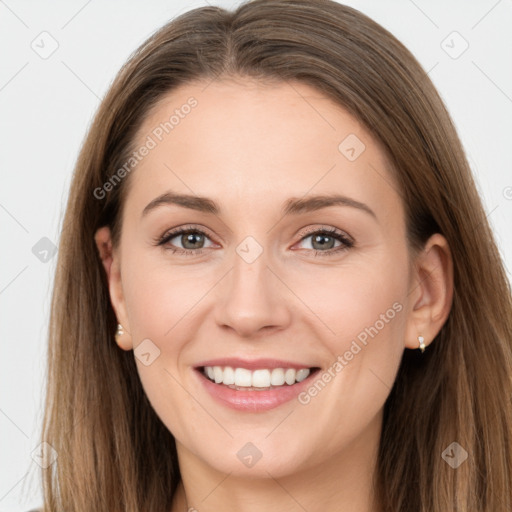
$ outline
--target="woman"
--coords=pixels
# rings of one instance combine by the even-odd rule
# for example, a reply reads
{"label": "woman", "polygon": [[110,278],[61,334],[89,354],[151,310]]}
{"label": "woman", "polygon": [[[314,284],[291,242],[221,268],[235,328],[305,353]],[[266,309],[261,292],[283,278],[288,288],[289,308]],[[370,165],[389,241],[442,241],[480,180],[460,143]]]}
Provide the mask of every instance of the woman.
{"label": "woman", "polygon": [[125,64],[102,103],[82,149],[74,175],[62,234],[51,319],[48,384],[43,440],[55,449],[59,459],[44,472],[45,510],[147,511],[215,510],[494,511],[512,509],[511,294],[502,263],[457,134],[439,96],[416,60],[391,34],[359,12],[330,1],[253,0],[230,12],[214,7],[199,8],[181,15],[152,36]]}

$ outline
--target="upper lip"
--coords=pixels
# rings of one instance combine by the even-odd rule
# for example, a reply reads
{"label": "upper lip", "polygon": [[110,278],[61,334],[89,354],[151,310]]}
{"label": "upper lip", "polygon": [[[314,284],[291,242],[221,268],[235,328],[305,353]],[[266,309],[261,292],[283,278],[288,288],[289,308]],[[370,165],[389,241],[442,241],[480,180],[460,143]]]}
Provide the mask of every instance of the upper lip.
{"label": "upper lip", "polygon": [[222,367],[227,366],[234,368],[243,368],[251,370],[281,368],[308,369],[317,367],[308,363],[304,364],[293,361],[289,361],[271,358],[246,359],[240,358],[227,357],[225,358],[220,358],[203,361],[194,366],[197,368],[201,368],[207,366],[213,367],[218,366]]}

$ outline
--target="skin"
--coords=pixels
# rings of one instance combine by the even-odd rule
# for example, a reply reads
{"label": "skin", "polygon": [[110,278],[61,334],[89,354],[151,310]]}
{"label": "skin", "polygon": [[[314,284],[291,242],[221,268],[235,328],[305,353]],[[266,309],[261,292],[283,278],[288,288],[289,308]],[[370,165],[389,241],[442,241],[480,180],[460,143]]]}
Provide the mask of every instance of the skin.
{"label": "skin", "polygon": [[[141,125],[136,146],[142,145],[149,133],[193,95],[199,103],[137,166],[130,176],[119,247],[113,248],[107,226],[96,232],[96,241],[108,278],[112,305],[126,333],[117,341],[123,350],[132,350],[148,338],[161,352],[148,367],[135,358],[142,385],[157,414],[176,438],[182,481],[175,496],[172,512],[193,507],[199,511],[328,511],[375,512],[381,510],[373,498],[372,480],[382,425],[383,406],[393,384],[404,348],[417,349],[420,333],[428,346],[444,324],[451,306],[453,270],[448,244],[440,234],[433,235],[419,254],[412,255],[406,243],[404,208],[382,149],[357,120],[316,90],[302,83],[268,85],[242,78],[184,85],[167,95]],[[192,367],[202,360],[220,357],[267,357],[304,362],[327,370],[361,332],[376,322],[396,302],[403,307],[306,406],[294,400],[269,411],[257,413],[235,411],[215,402],[199,383]],[[337,192],[367,205],[377,216],[349,206],[331,206],[320,210],[283,217],[279,210],[286,199]],[[154,242],[171,229],[192,224],[206,232],[202,255],[175,254]],[[143,209],[156,197],[169,190],[212,198],[222,210],[217,216],[174,205],[161,205],[142,217]],[[339,247],[343,242],[335,241],[323,249],[304,229],[336,228],[354,239],[354,246],[330,255],[314,253]],[[263,247],[262,255],[249,264],[235,250],[250,235]],[[365,144],[365,150],[352,162],[337,147],[351,133]],[[251,441],[263,455],[251,469],[242,464],[236,453]],[[181,249],[187,238],[176,236],[171,242]]]}

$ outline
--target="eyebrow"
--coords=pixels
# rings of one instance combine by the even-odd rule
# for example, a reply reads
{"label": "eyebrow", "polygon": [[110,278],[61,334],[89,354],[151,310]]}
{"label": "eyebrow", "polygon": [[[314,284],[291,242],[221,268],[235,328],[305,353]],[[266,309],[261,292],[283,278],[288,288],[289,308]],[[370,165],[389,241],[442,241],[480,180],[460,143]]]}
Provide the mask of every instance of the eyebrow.
{"label": "eyebrow", "polygon": [[[310,212],[333,206],[346,206],[358,209],[367,213],[377,220],[377,217],[373,210],[365,204],[354,199],[341,195],[334,194],[330,195],[317,195],[304,198],[290,198],[283,204],[282,211],[282,216],[292,215],[296,215]],[[149,212],[163,205],[175,205],[201,212],[210,214],[219,215],[221,211],[220,207],[212,200],[206,197],[176,193],[169,191],[152,200],[144,209],[142,213],[142,217],[146,216]]]}

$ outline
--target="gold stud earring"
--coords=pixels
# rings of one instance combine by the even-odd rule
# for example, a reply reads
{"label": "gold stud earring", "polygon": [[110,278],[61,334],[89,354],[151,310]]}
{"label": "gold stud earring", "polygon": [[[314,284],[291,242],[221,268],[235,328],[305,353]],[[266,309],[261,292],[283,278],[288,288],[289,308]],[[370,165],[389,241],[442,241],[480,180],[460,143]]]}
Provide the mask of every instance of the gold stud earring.
{"label": "gold stud earring", "polygon": [[121,324],[118,324],[116,333],[115,334],[116,343],[119,345],[120,341],[120,337],[125,333]]}
{"label": "gold stud earring", "polygon": [[423,354],[424,350],[425,351],[424,337],[422,336],[418,336],[419,346],[419,348]]}

